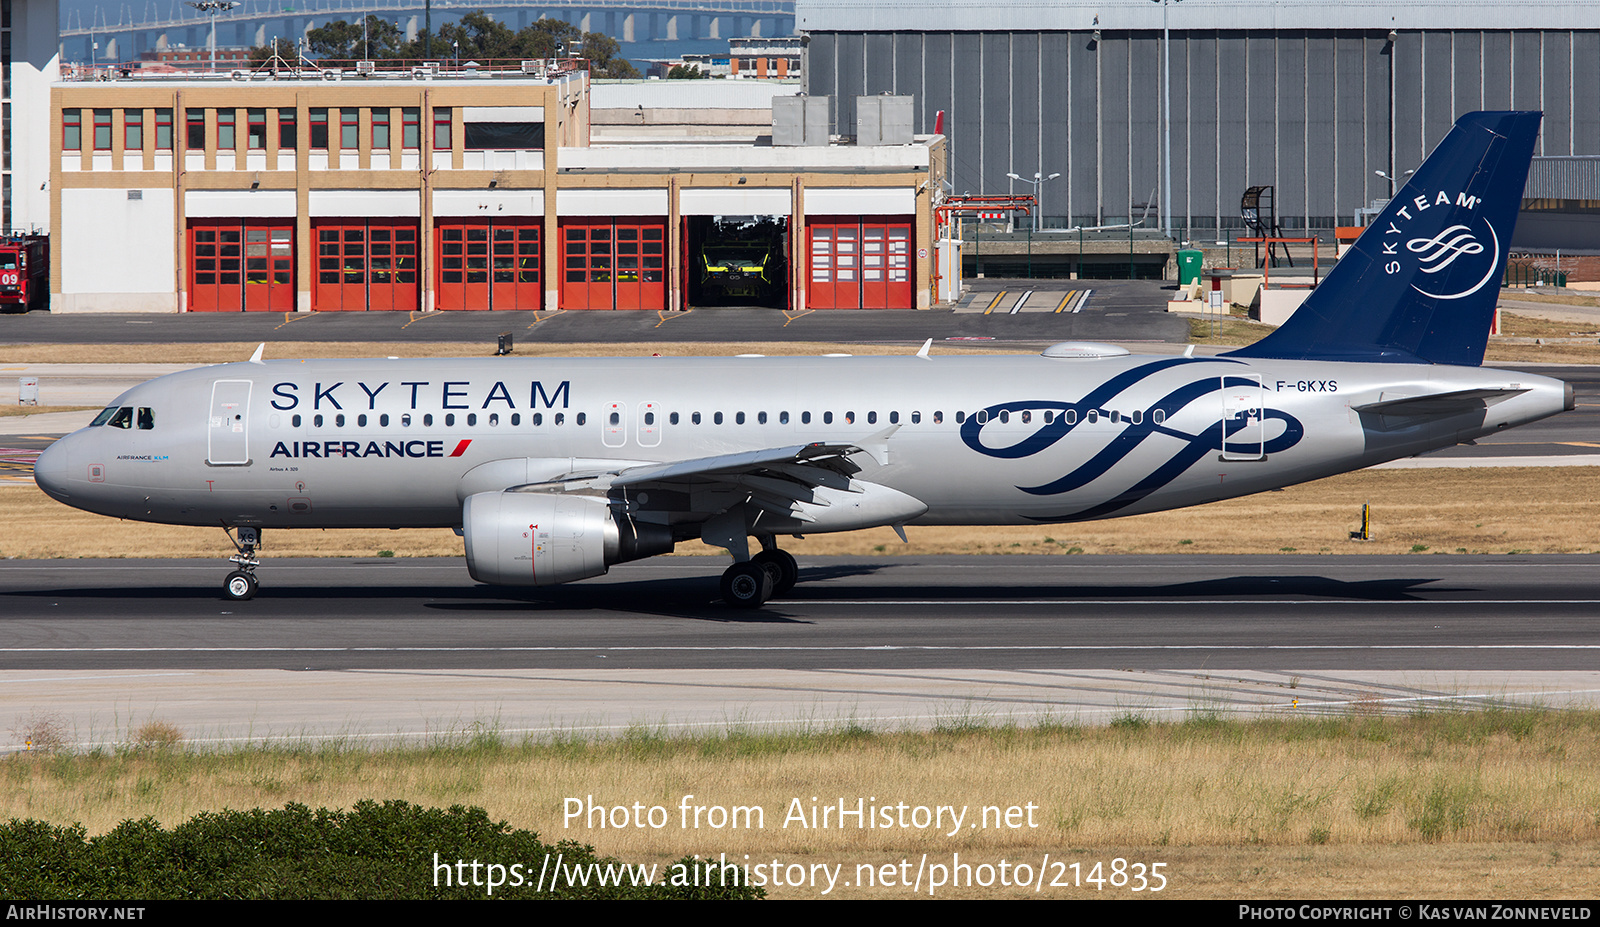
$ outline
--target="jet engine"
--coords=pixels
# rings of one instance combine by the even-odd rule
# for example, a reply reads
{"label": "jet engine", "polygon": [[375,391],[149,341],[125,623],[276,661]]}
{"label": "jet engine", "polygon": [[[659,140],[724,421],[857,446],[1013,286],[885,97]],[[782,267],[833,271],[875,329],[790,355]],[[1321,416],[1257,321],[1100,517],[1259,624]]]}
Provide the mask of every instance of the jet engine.
{"label": "jet engine", "polygon": [[607,500],[598,496],[503,491],[474,493],[465,499],[463,509],[463,533],[467,566],[476,581],[499,585],[553,585],[605,574],[610,565],[673,551],[674,543],[670,527],[640,522],[629,516],[613,512]]}

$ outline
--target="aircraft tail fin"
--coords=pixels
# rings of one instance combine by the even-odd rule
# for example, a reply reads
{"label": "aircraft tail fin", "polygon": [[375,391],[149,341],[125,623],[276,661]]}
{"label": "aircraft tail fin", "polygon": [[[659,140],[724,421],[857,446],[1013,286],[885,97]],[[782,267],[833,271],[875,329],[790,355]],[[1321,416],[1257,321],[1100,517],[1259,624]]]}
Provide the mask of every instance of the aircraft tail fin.
{"label": "aircraft tail fin", "polygon": [[1469,366],[1481,364],[1542,114],[1538,112],[1477,112],[1464,115],[1377,218],[1285,324],[1256,343],[1229,353],[1241,357],[1430,363]]}

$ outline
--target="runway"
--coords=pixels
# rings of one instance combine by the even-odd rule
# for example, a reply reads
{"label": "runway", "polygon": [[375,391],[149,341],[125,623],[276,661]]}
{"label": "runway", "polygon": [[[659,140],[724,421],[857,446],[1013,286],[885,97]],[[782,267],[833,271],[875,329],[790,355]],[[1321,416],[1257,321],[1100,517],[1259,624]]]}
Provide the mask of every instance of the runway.
{"label": "runway", "polygon": [[1119,714],[1382,710],[1507,701],[1594,705],[1600,690],[1600,556],[1163,557],[808,558],[794,594],[752,614],[715,603],[719,558],[667,558],[622,565],[600,579],[518,595],[473,584],[455,560],[296,560],[265,563],[261,596],[243,603],[220,600],[223,563],[190,561],[6,561],[0,573],[0,719],[46,708],[68,716],[86,742],[115,742],[125,724],[156,716],[220,742],[281,737],[416,738],[491,723],[504,732],[834,723],[924,727],[975,715],[984,720],[1072,719],[1103,722]]}

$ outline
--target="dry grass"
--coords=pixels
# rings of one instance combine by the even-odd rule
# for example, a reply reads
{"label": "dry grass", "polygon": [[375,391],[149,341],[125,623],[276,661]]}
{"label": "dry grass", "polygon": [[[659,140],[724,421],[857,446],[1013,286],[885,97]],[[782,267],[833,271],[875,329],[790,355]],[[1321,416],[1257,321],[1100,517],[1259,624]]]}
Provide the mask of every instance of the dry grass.
{"label": "dry grass", "polygon": [[[1591,891],[1600,822],[1600,714],[1508,711],[1248,722],[1222,722],[1201,707],[1187,723],[983,728],[959,722],[937,732],[874,734],[851,728],[804,735],[738,733],[676,740],[638,730],[614,741],[508,745],[482,735],[424,751],[259,750],[230,754],[124,752],[80,757],[9,757],[0,767],[8,786],[0,815],[83,822],[92,834],[146,814],[170,825],[204,810],[280,805],[289,801],[337,808],[374,795],[431,805],[470,804],[551,839],[572,839],[629,859],[666,861],[684,853],[791,862],[856,864],[960,858],[970,865],[1051,858],[1085,863],[1122,859],[1167,863],[1168,897],[1495,897],[1566,896]],[[881,806],[948,805],[967,809],[962,828],[806,828],[787,818],[790,810],[859,799]],[[566,821],[569,798],[604,806],[661,806],[666,827],[615,827],[582,816]],[[681,804],[762,809],[764,827],[683,827]],[[979,822],[984,808],[1019,809],[1014,826]],[[1088,889],[1048,894],[1095,896]]]}
{"label": "dry grass", "polygon": [[1587,295],[1577,292],[1547,293],[1509,289],[1501,289],[1501,298],[1517,301],[1545,303],[1556,305],[1572,305],[1592,307],[1600,307],[1600,296],[1591,294]]}
{"label": "dry grass", "polygon": [[170,722],[159,720],[150,720],[138,726],[132,733],[129,745],[136,750],[169,750],[178,747],[184,740],[183,732],[178,726]]}
{"label": "dry grass", "polygon": [[56,713],[36,709],[26,716],[21,718],[11,730],[15,742],[22,744],[25,751],[43,754],[51,754],[65,750],[69,742],[67,724],[63,717]]}
{"label": "dry grass", "polygon": [[[1600,467],[1492,468],[1362,471],[1253,496],[1174,511],[1071,525],[995,527],[910,527],[905,545],[887,528],[785,539],[784,547],[797,555],[1164,553],[1256,554],[1261,553],[1541,553],[1600,552]],[[63,506],[29,485],[0,486],[0,556],[26,559],[145,556],[211,558],[233,553],[220,529],[165,526],[109,519]],[[401,557],[462,555],[462,541],[447,529],[364,530],[267,530],[264,552],[269,557],[330,556],[371,557],[386,549]],[[1375,540],[1361,544],[1347,539],[1359,526],[1361,505],[1372,503]],[[715,554],[721,551],[694,541],[678,547],[681,554]]]}
{"label": "dry grass", "polygon": [[39,405],[33,406],[17,404],[19,405],[0,405],[0,417],[21,416],[60,412],[85,411],[101,408],[97,406],[61,406]]}

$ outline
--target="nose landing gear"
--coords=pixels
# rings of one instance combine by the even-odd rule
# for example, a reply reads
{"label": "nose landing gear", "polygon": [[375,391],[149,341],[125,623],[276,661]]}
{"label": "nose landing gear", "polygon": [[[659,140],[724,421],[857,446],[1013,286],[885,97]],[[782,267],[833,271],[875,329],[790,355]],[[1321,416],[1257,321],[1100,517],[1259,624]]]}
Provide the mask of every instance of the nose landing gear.
{"label": "nose landing gear", "polygon": [[256,527],[237,527],[238,540],[226,526],[229,539],[235,546],[237,553],[228,559],[240,567],[228,575],[223,586],[224,599],[242,601],[251,599],[258,591],[259,583],[254,572],[260,561],[255,556],[260,544],[261,532]]}

